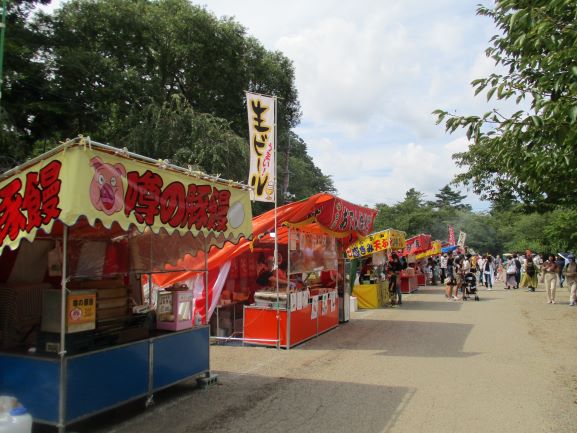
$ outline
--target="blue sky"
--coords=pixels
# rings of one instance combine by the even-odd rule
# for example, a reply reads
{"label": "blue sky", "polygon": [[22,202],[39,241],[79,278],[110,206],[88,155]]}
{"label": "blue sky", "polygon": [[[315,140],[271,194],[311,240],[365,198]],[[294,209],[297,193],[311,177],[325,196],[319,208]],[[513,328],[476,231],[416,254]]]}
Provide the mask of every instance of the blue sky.
{"label": "blue sky", "polygon": [[[316,165],[332,177],[341,197],[359,204],[394,203],[401,200],[411,186],[430,198],[452,179],[458,169],[451,158],[451,154],[468,148],[463,131],[448,136],[430,113],[440,107],[463,114],[481,113],[488,110],[484,97],[474,98],[470,83],[473,79],[487,76],[494,68],[484,52],[495,29],[490,18],[476,16],[477,0],[438,0],[430,2],[411,0],[358,0],[351,2],[331,0],[303,1],[206,0],[203,4],[218,17],[233,16],[269,49],[280,50],[295,63],[297,89],[302,106],[302,121],[296,131],[308,144],[308,150]],[[469,193],[469,201],[477,211],[488,206]]]}
{"label": "blue sky", "polygon": [[[297,88],[302,107],[302,121],[295,131],[307,142],[309,154],[324,174],[331,175],[340,197],[359,204],[394,203],[401,200],[408,188],[415,188],[429,199],[451,180],[458,169],[451,158],[451,154],[467,149],[467,141],[462,130],[448,136],[430,112],[441,107],[460,114],[481,114],[490,108],[482,95],[474,99],[470,81],[487,76],[493,71],[493,63],[484,54],[490,38],[496,31],[490,18],[475,15],[478,2],[488,4],[492,0],[362,0],[348,1],[326,0],[274,0],[267,2],[252,0],[205,0],[196,4],[204,5],[218,17],[233,17],[239,22],[268,49],[281,51],[294,62]],[[475,211],[489,207],[465,190]]]}

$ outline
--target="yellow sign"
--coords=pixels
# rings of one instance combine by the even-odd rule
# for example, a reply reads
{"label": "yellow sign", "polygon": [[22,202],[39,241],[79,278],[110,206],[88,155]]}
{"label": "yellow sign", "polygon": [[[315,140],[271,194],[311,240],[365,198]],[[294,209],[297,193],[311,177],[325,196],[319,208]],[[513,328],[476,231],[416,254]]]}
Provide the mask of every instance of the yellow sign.
{"label": "yellow sign", "polygon": [[0,179],[0,252],[6,245],[15,250],[22,238],[33,241],[39,228],[49,234],[55,221],[59,220],[68,226],[74,225],[80,216],[86,217],[92,227],[98,219],[108,229],[114,222],[125,230],[132,226],[143,232],[148,229],[157,234],[161,229],[169,234],[176,232],[183,234],[190,232],[198,238],[207,240],[207,244],[221,246],[225,241],[237,242],[242,237],[250,238],[252,230],[250,198],[248,190],[224,181],[208,180],[186,171],[148,162],[111,151],[107,148],[76,143],[72,145],[65,145],[47,154],[45,158],[23,166],[11,176]]}
{"label": "yellow sign", "polygon": [[388,229],[383,231],[372,234],[352,244],[347,248],[346,252],[349,259],[367,256],[379,251],[404,249],[405,245],[405,232],[392,229]]}
{"label": "yellow sign", "polygon": [[276,124],[276,98],[250,93],[246,93],[249,126],[250,142],[250,167],[248,183],[253,187],[254,200],[259,201],[275,203],[276,152],[275,132]]}
{"label": "yellow sign", "polygon": [[436,240],[431,242],[431,248],[428,250],[420,254],[416,255],[416,259],[418,260],[441,254],[442,252],[442,243],[440,240]]}
{"label": "yellow sign", "polygon": [[94,329],[96,320],[96,292],[82,292],[76,293],[72,292],[67,295],[67,323],[69,331],[73,332],[76,331]]}

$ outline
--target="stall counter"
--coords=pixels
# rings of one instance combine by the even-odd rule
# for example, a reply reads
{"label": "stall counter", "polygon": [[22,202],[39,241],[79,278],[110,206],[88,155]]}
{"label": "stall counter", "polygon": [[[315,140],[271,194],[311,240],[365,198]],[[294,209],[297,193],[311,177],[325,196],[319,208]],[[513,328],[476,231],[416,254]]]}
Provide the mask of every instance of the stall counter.
{"label": "stall counter", "polygon": [[[141,397],[150,396],[155,392],[178,382],[197,376],[209,374],[209,329],[207,325],[176,332],[168,332],[146,339],[91,352],[64,357],[61,375],[60,359],[57,355],[39,354],[0,353],[0,381],[2,392],[17,396],[19,401],[25,406],[37,422],[59,426],[59,403],[62,398],[65,406],[63,423],[68,424]],[[60,390],[60,380],[64,380],[64,395]]]}
{"label": "stall counter", "polygon": [[380,308],[386,305],[389,300],[388,289],[388,281],[384,281],[376,284],[367,284],[355,285],[353,288],[353,296],[357,297],[358,308],[365,309],[373,309]]}
{"label": "stall counter", "polygon": [[[312,298],[301,309],[292,311],[283,307],[278,310],[279,324],[277,328],[277,308],[252,305],[244,307],[243,324],[243,337],[245,343],[250,344],[277,347],[277,339],[280,337],[280,347],[288,349],[332,329],[336,328],[339,324],[339,298],[334,290],[334,304],[331,303],[331,298],[329,294],[326,311],[323,315],[322,296],[320,296],[316,307],[312,303]],[[316,308],[316,318],[312,312]]]}
{"label": "stall counter", "polygon": [[418,280],[418,276],[413,273],[408,273],[402,272],[400,277],[401,289],[402,294],[408,294],[413,292],[417,290],[419,286]]}

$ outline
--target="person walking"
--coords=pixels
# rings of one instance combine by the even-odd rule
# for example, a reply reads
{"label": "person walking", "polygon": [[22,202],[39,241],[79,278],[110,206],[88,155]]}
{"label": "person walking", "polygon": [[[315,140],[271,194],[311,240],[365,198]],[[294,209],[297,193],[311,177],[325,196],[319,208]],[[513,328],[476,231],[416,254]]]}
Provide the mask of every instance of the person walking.
{"label": "person walking", "polygon": [[506,266],[506,272],[505,289],[510,290],[508,289],[515,288],[516,284],[516,273],[517,271],[514,259],[512,256],[508,259]]}
{"label": "person walking", "polygon": [[558,266],[554,256],[550,255],[548,260],[544,263],[543,267],[544,273],[544,280],[547,296],[547,302],[550,304],[555,304],[555,295],[557,282]]}
{"label": "person walking", "polygon": [[479,285],[483,285],[484,283],[484,272],[485,258],[481,255],[479,254],[477,261],[477,267],[479,275],[478,274]]}
{"label": "person walking", "polygon": [[556,262],[558,266],[559,287],[563,288],[564,281],[563,270],[566,264],[567,264],[565,259],[559,254],[557,256]]}
{"label": "person walking", "polygon": [[542,257],[542,254],[535,254],[533,257],[533,262],[535,266],[537,275],[538,274],[540,274],[542,269],[541,270],[544,261]]}
{"label": "person walking", "polygon": [[402,305],[402,296],[399,279],[401,270],[403,269],[401,263],[397,254],[393,253],[391,256],[391,260],[388,265],[389,281],[389,291],[395,295],[397,305]]}
{"label": "person walking", "polygon": [[445,281],[447,277],[447,264],[448,258],[446,253],[441,256],[440,261],[441,277],[441,281]]}
{"label": "person walking", "polygon": [[495,271],[494,275],[495,279],[494,281],[504,281],[503,278],[502,274],[503,268],[503,261],[500,255],[498,253],[495,257],[494,264]]}
{"label": "person walking", "polygon": [[574,255],[569,255],[568,258],[569,262],[565,266],[563,271],[567,288],[568,288],[570,293],[569,300],[569,306],[575,306],[577,302],[576,296],[577,292],[577,265]]}
{"label": "person walking", "polygon": [[484,273],[485,285],[487,288],[487,290],[492,290],[493,284],[494,266],[493,261],[493,257],[489,255],[488,254],[484,261]]}
{"label": "person walking", "polygon": [[525,257],[523,265],[523,273],[520,284],[520,287],[525,288],[530,292],[534,292],[537,285],[537,275],[536,268],[534,264],[532,255],[530,254]]}
{"label": "person walking", "polygon": [[521,276],[522,265],[516,252],[513,256],[516,268],[515,280],[516,282],[514,289],[518,289],[519,287]]}

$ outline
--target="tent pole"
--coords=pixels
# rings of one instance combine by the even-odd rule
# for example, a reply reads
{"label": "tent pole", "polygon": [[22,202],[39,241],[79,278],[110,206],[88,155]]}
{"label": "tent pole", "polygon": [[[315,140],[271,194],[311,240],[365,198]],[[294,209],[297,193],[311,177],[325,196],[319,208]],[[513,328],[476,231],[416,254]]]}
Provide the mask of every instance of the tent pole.
{"label": "tent pole", "polygon": [[204,283],[205,289],[205,324],[209,326],[209,302],[208,298],[209,294],[209,289],[208,285],[209,283],[208,264],[208,256],[210,247],[207,247],[205,240],[204,247],[204,275],[205,279]]}
{"label": "tent pole", "polygon": [[278,239],[277,216],[278,195],[277,186],[277,174],[278,163],[277,159],[278,151],[277,153],[278,141],[278,100],[275,96],[274,101],[274,111],[275,125],[274,129],[275,139],[275,144],[274,151],[275,155],[274,159],[275,163],[274,190],[274,230],[275,234],[274,243],[274,258],[276,277],[275,279],[276,283],[276,308],[277,330],[277,349],[280,349],[280,330],[279,285],[278,276],[279,278],[278,265]]}
{"label": "tent pole", "polygon": [[67,380],[66,367],[66,323],[67,315],[66,311],[67,295],[68,251],[68,227],[64,224],[63,233],[63,250],[61,288],[61,307],[60,316],[61,320],[60,327],[60,348],[59,352],[60,362],[60,378],[59,385],[60,389],[59,394],[59,419],[58,426],[59,432],[64,433],[66,414],[66,392],[67,388],[66,384]]}

